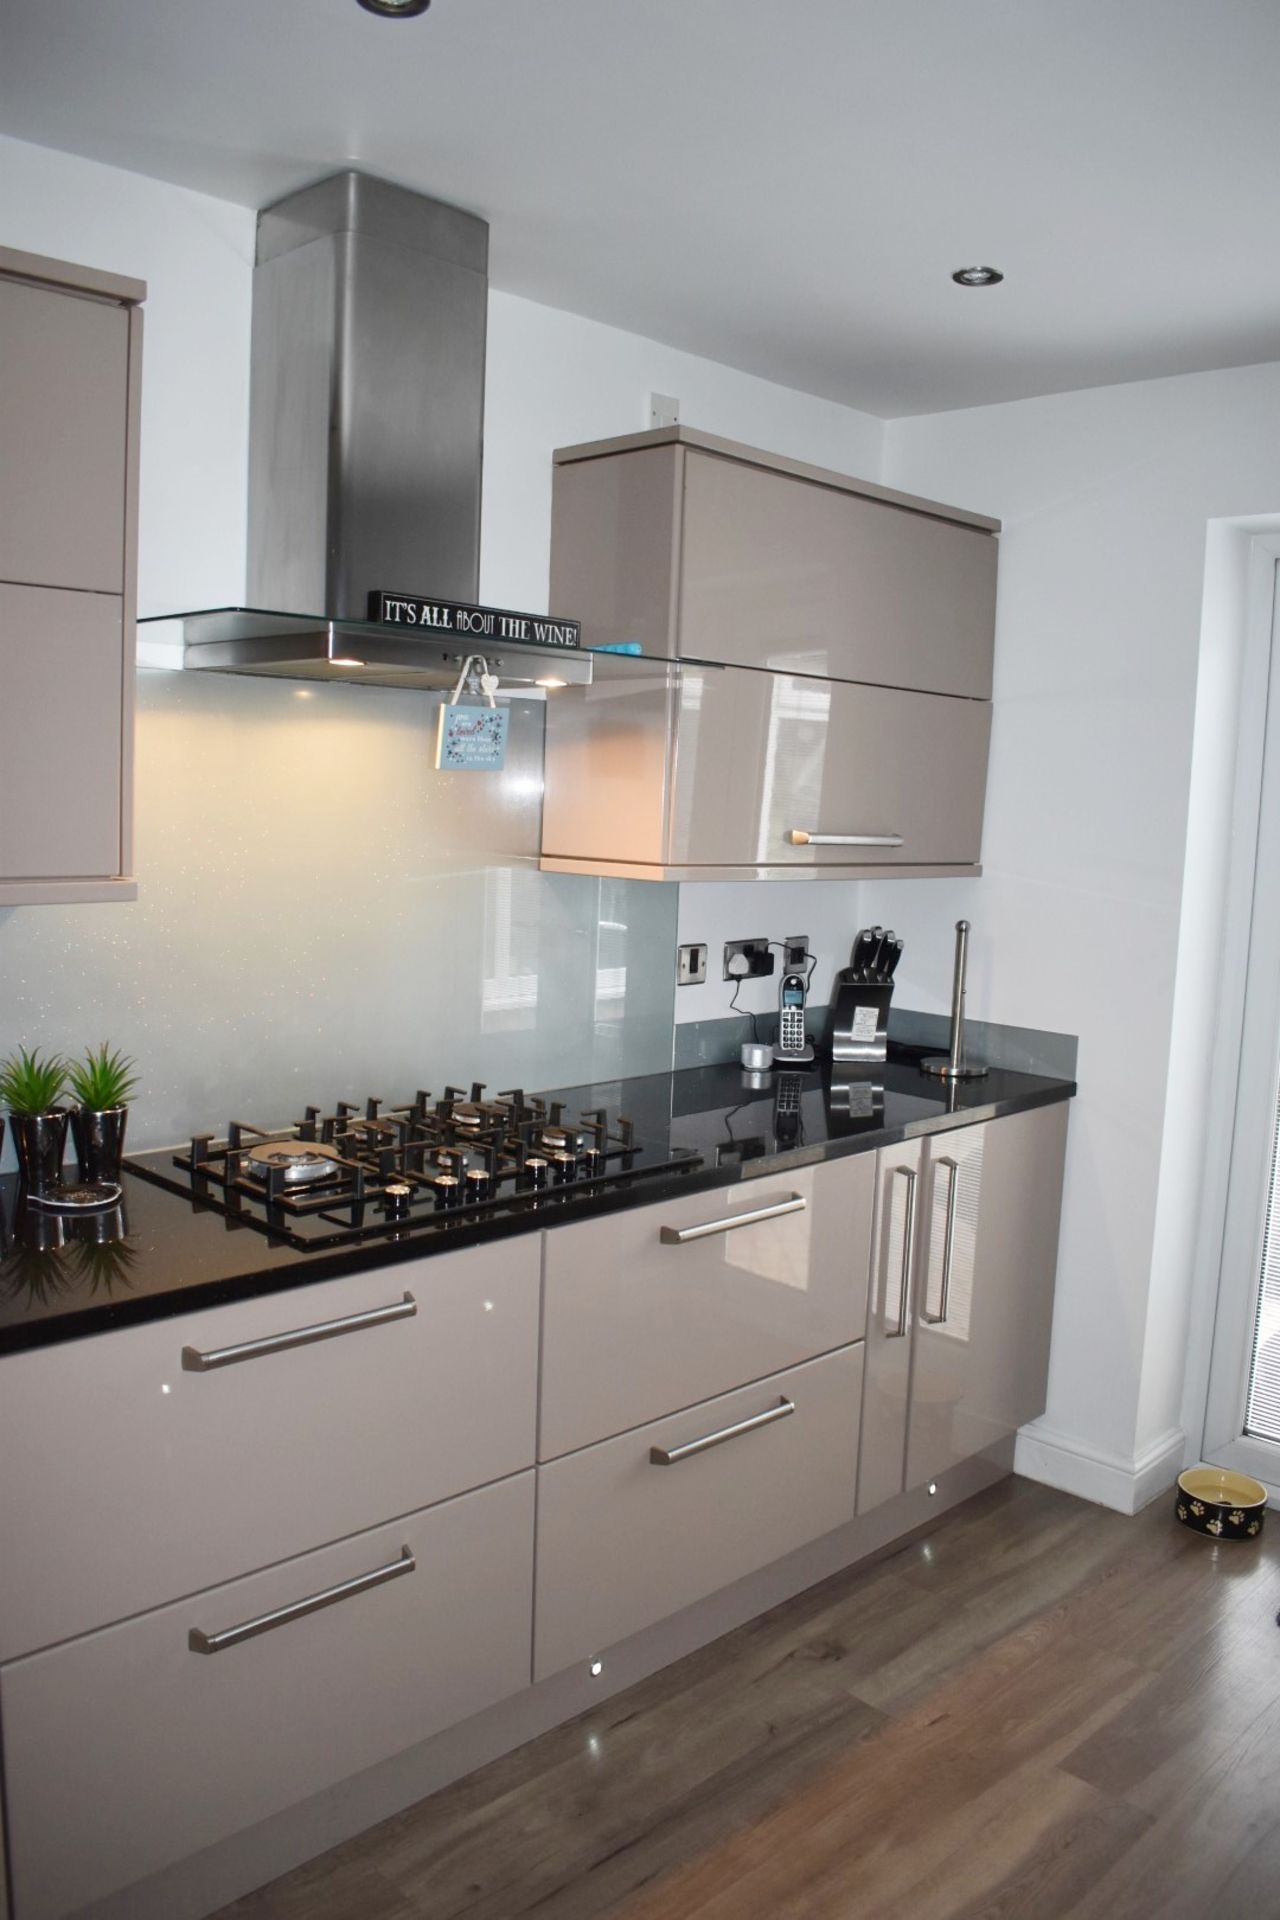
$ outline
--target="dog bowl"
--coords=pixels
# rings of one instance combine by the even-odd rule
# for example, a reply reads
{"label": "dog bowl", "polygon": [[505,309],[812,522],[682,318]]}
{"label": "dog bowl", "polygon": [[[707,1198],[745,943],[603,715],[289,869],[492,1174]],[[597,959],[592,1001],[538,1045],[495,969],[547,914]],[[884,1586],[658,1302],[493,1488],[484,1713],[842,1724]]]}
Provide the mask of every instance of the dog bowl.
{"label": "dog bowl", "polygon": [[1256,1539],[1262,1531],[1267,1503],[1267,1491],[1261,1483],[1243,1474],[1208,1466],[1201,1466],[1184,1471],[1178,1476],[1175,1509],[1178,1520],[1192,1530],[1222,1540]]}

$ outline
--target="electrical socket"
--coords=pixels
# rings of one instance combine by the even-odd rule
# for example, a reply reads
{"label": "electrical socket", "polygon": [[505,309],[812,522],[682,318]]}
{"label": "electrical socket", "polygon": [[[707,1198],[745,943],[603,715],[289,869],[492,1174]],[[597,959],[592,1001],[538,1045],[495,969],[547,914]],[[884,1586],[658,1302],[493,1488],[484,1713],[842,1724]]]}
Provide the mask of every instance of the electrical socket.
{"label": "electrical socket", "polygon": [[[723,961],[723,977],[726,981],[771,976],[775,970],[775,959],[766,937],[725,942]],[[732,967],[730,962],[743,958],[748,963],[744,972],[741,966]]]}
{"label": "electrical socket", "polygon": [[800,935],[784,936],[783,947],[783,966],[785,972],[796,972],[807,969],[810,957],[810,950],[807,936]]}

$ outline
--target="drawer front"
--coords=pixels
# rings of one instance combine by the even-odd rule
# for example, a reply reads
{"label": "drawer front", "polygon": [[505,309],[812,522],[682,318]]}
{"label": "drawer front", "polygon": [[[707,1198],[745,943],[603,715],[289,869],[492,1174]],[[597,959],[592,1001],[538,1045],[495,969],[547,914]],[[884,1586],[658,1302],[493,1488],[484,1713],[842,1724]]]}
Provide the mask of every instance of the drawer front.
{"label": "drawer front", "polygon": [[[493,1247],[465,1250],[7,1358],[0,1362],[0,1457],[25,1462],[23,1472],[0,1475],[0,1658],[6,1659],[207,1587],[527,1467],[534,1455],[539,1254],[537,1235]],[[356,1325],[329,1337],[198,1372],[183,1355],[213,1352],[403,1304],[407,1292],[416,1310],[405,1317]]]}
{"label": "drawer front", "polygon": [[[862,1338],[874,1197],[874,1156],[865,1154],[777,1178],[762,1178],[554,1231],[546,1240],[540,1459],[550,1459]],[[698,1236],[677,1243],[677,1233]]]}
{"label": "drawer front", "polygon": [[[625,1638],[852,1519],[863,1349],[854,1346],[539,1468],[535,1679],[540,1680]],[[654,1462],[650,1449],[671,1452],[762,1416],[766,1419],[703,1451],[693,1451],[667,1465]]]}
{"label": "drawer front", "polygon": [[[17,1914],[24,1920],[56,1920],[417,1743],[520,1690],[529,1680],[534,1475],[529,1472],[431,1510],[10,1665],[0,1673],[10,1845]],[[342,1598],[210,1654],[192,1650],[191,1630],[209,1636],[349,1583],[357,1583]],[[391,1568],[384,1584],[360,1586],[362,1576]]]}
{"label": "drawer front", "polygon": [[[686,668],[680,682],[672,863],[714,866],[761,863],[798,866],[976,864],[980,858],[991,708],[987,702],[786,675],[768,675],[731,668]],[[829,836],[833,843],[793,842],[795,833]]]}

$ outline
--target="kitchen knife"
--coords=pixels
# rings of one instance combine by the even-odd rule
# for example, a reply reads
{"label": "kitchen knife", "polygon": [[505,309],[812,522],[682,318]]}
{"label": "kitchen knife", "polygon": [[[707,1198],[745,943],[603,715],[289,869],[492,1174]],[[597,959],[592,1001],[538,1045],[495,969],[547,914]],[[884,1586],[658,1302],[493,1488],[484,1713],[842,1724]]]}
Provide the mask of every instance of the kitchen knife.
{"label": "kitchen knife", "polygon": [[864,982],[867,976],[866,971],[873,952],[875,943],[871,929],[863,928],[856,937],[851,955],[850,972],[855,982]]}
{"label": "kitchen knife", "polygon": [[883,975],[886,980],[891,980],[894,974],[902,953],[904,944],[903,939],[890,935],[889,939],[893,942],[888,948],[886,957],[883,963]]}
{"label": "kitchen knife", "polygon": [[867,978],[869,982],[879,984],[883,978],[883,963],[888,950],[888,945],[894,938],[891,930],[887,931],[882,927],[873,928],[874,943],[868,964]]}

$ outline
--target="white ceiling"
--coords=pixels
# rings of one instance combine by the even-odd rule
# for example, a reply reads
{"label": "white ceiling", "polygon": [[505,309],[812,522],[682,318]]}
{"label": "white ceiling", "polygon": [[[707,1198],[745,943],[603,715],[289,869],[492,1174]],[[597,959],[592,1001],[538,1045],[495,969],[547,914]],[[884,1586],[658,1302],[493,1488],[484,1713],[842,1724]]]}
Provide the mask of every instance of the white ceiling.
{"label": "white ceiling", "polygon": [[[417,20],[380,21],[349,0],[0,0],[0,130],[257,206],[340,165],[355,164],[484,214],[492,224],[492,284],[889,417],[1070,388],[1280,358],[1280,250],[1274,238],[1280,155],[1280,0],[438,0]],[[977,261],[1004,269],[1005,285],[978,293],[953,286],[950,270]]]}

